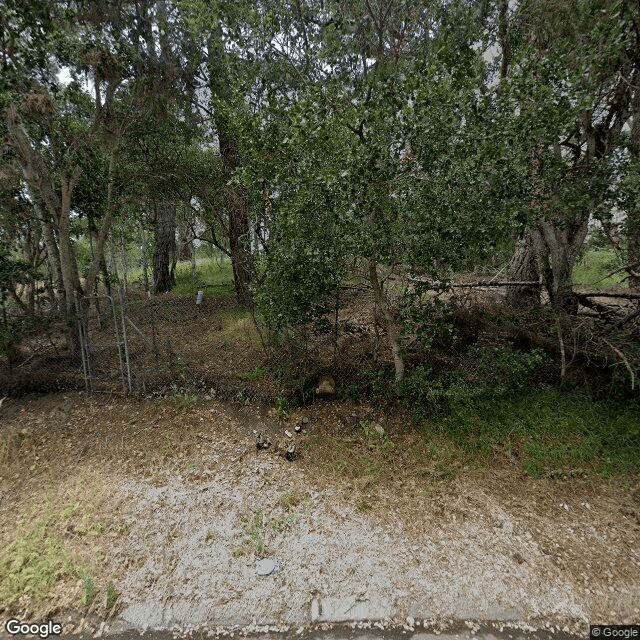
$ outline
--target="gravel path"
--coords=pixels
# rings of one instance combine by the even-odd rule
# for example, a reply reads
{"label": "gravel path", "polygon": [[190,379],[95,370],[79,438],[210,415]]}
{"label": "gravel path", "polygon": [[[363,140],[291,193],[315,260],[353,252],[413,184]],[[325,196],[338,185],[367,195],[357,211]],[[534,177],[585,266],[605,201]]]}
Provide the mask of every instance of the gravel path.
{"label": "gravel path", "polygon": [[[120,619],[133,627],[188,630],[221,627],[245,627],[250,631],[267,626],[280,628],[350,620],[418,620],[431,619],[590,622],[593,601],[576,592],[571,581],[551,562],[524,528],[498,506],[488,505],[490,520],[480,513],[456,524],[442,525],[422,536],[408,535],[399,520],[383,524],[345,504],[334,491],[317,492],[305,484],[304,472],[281,459],[258,455],[242,460],[243,443],[221,450],[220,443],[210,461],[216,472],[172,476],[165,486],[156,487],[150,481],[129,479],[117,486],[128,534],[119,540],[112,555],[128,568],[118,585],[124,606]],[[640,588],[634,592],[616,593],[617,615],[638,610]],[[283,497],[292,490],[308,492],[308,499],[287,510],[282,504]],[[273,560],[277,568],[268,576],[256,576],[256,562],[261,555]]]}

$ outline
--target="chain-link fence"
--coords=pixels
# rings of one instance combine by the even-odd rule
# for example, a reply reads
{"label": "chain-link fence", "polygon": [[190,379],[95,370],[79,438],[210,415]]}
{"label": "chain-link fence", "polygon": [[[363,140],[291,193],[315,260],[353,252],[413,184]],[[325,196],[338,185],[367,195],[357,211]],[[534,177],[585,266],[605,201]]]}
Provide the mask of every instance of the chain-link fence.
{"label": "chain-link fence", "polygon": [[[138,285],[113,287],[112,293],[74,299],[75,314],[67,324],[51,308],[30,314],[5,309],[0,337],[0,396],[75,388],[110,393],[157,393],[185,398],[197,393],[214,394],[245,400],[255,397],[272,400],[282,394],[297,394],[303,401],[313,399],[313,384],[319,375],[330,374],[335,378],[338,391],[346,397],[358,397],[364,389],[375,392],[385,379],[392,382],[394,365],[384,320],[376,310],[372,294],[364,287],[345,287],[340,296],[340,313],[327,317],[329,329],[319,333],[312,327],[299,327],[274,349],[250,311],[238,307],[232,294],[177,295],[173,293],[151,296]],[[471,288],[455,287],[444,297],[447,303],[402,338],[409,396],[422,393],[421,386],[445,390],[455,384],[482,385],[504,385],[529,380],[537,384],[554,384],[564,380],[582,383],[594,372],[608,384],[617,377],[624,385],[636,387],[638,322],[640,318],[633,300],[613,300],[620,309],[602,311],[602,318],[594,318],[589,313],[560,317],[547,307],[528,314],[504,307],[504,285]]]}

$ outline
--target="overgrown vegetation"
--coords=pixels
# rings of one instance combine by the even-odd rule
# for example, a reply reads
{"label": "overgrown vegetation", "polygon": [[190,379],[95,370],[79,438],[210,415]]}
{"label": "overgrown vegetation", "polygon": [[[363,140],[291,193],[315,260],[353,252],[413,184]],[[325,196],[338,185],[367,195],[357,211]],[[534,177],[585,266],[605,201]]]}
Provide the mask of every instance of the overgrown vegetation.
{"label": "overgrown vegetation", "polygon": [[368,494],[358,496],[363,490],[371,494],[375,488],[416,472],[423,478],[422,489],[416,488],[416,495],[439,483],[452,480],[466,467],[512,466],[535,478],[545,477],[566,480],[578,477],[606,477],[619,474],[637,474],[640,457],[640,424],[637,406],[625,407],[596,402],[583,395],[552,389],[544,390],[529,388],[516,395],[501,393],[488,389],[472,398],[461,396],[451,400],[446,413],[423,411],[417,424],[407,426],[404,432],[381,435],[364,422],[357,431],[342,435],[313,436],[310,448],[336,476],[355,492],[359,510],[364,510]]}
{"label": "overgrown vegetation", "polygon": [[82,576],[84,569],[83,563],[68,551],[55,526],[59,518],[64,518],[63,514],[58,515],[50,512],[34,517],[24,516],[22,523],[18,526],[14,540],[10,542],[0,555],[0,600],[4,606],[11,606],[21,598],[26,596],[33,607],[37,607],[51,595],[59,581]]}

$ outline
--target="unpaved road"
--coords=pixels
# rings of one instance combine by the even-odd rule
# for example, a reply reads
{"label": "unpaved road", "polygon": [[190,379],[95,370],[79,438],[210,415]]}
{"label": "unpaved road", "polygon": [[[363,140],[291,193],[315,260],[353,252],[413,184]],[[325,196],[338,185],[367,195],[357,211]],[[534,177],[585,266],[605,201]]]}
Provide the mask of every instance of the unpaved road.
{"label": "unpaved road", "polygon": [[[255,635],[241,636],[247,640],[401,640],[584,640],[588,635],[571,635],[562,631],[553,632],[540,630],[535,631],[515,628],[506,628],[497,622],[496,624],[485,624],[481,627],[472,629],[456,627],[452,627],[436,633],[432,630],[408,631],[400,627],[389,628],[382,630],[368,630],[352,629],[346,626],[324,630],[314,630],[294,631],[279,634],[269,633]],[[128,632],[109,636],[108,640],[175,640],[175,636],[169,632],[149,632],[143,635],[133,632]],[[192,640],[198,640],[198,636],[194,635]]]}
{"label": "unpaved road", "polygon": [[[63,398],[38,398],[15,407],[3,428],[28,429],[33,436],[2,482],[2,543],[16,535],[15,523],[23,510],[73,503],[80,506],[59,526],[66,543],[93,560],[92,570],[99,595],[89,607],[68,617],[71,634],[102,629],[106,633],[131,628],[214,634],[225,629],[243,629],[249,635],[266,628],[293,630],[349,621],[414,619],[422,627],[392,631],[400,636],[426,640],[431,624],[495,620],[530,638],[552,625],[584,638],[588,623],[631,623],[640,621],[640,535],[629,487],[594,485],[574,481],[560,485],[523,478],[514,472],[469,471],[425,494],[416,491],[411,470],[399,470],[395,482],[376,488],[372,509],[362,513],[347,486],[331,476],[312,453],[292,462],[269,451],[256,451],[253,428],[282,431],[292,424],[267,424],[265,415],[252,407],[239,410],[211,401],[186,413],[177,413],[168,402],[124,400],[69,394]],[[350,420],[358,422],[366,408],[334,407],[324,415],[311,412],[308,430],[346,429]],[[82,581],[61,584],[46,608],[34,613],[32,620],[78,605],[82,592]],[[118,590],[117,617],[105,609],[103,595],[109,582]],[[267,576],[255,575],[259,558],[273,559],[277,568]],[[346,631],[327,632],[326,638],[344,638]]]}

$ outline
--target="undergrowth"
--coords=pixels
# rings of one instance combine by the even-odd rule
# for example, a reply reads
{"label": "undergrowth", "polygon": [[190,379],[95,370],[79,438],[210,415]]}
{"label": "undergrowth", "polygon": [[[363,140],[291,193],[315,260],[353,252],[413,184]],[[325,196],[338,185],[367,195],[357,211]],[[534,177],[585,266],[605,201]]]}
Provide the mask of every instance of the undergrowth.
{"label": "undergrowth", "polygon": [[538,477],[549,475],[580,475],[593,472],[606,476],[616,474],[637,473],[640,459],[640,406],[625,407],[597,402],[585,395],[552,389],[527,389],[508,395],[489,390],[472,401],[466,400],[454,402],[448,415],[425,421],[420,428],[427,434],[438,433],[448,438],[467,453],[485,459],[498,458],[518,462],[531,476]]}
{"label": "undergrowth", "polygon": [[5,549],[0,556],[0,601],[6,606],[10,606],[22,597],[29,597],[32,606],[38,607],[50,596],[59,580],[81,576],[83,570],[80,564],[66,549],[62,540],[53,531],[53,515],[39,517],[19,528],[17,536]]}

